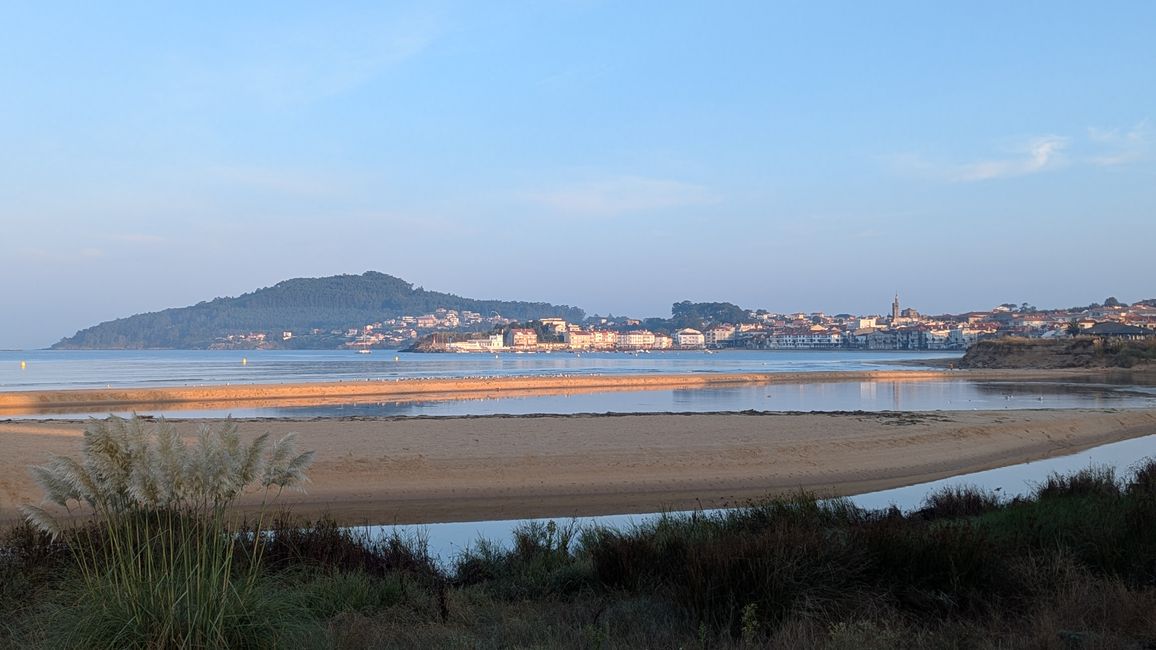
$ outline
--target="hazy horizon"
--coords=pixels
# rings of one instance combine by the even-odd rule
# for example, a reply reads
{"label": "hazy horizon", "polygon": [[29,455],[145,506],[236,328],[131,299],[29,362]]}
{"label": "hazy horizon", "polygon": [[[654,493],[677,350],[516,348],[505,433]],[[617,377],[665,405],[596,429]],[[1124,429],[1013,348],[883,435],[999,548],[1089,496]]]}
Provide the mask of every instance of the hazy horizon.
{"label": "hazy horizon", "polygon": [[[962,308],[951,308],[931,310],[904,301],[902,295],[899,296],[902,308],[913,307],[925,314],[963,313],[970,311],[985,311],[1006,302],[1013,302],[1018,305],[1026,302],[1041,309],[1064,308],[1104,301],[1107,297],[1114,297],[1124,303],[1130,303],[1135,301],[1123,299],[1113,294],[1098,299],[1059,305],[1036,304],[1031,301],[997,301],[987,305]],[[809,313],[823,312],[828,314],[849,313],[866,316],[875,315],[886,315],[890,308],[890,301],[895,295],[881,296],[887,303],[876,309],[848,310],[833,306],[811,309],[772,308],[762,305],[736,303],[740,307],[751,310],[766,309],[773,313],[787,314],[800,312]],[[584,309],[588,316],[622,316],[642,319],[652,317],[666,318],[671,316],[670,304],[665,309],[651,313],[635,311],[614,312],[610,311],[592,311],[579,304],[571,304],[545,298],[504,297],[496,299],[509,300],[523,300],[531,302],[546,302],[558,305],[566,305]],[[0,346],[0,350],[40,349],[46,348],[61,338],[73,335],[76,331],[64,333],[56,339],[42,345],[26,346]],[[240,294],[225,296],[213,296],[182,305],[172,305],[151,311],[160,311],[164,309],[188,307],[199,302],[224,297],[228,298],[236,297]],[[446,293],[455,294],[453,290],[434,287],[426,287],[414,282],[413,287]],[[691,300],[697,302],[730,302],[718,298],[705,297]],[[494,296],[460,296],[464,298],[494,299]],[[109,320],[137,315],[126,313]],[[268,287],[255,287],[251,290],[241,293],[248,293]],[[96,321],[83,327],[99,324]],[[1135,300],[1144,300],[1148,298],[1138,298]]]}
{"label": "hazy horizon", "polygon": [[634,5],[571,0],[555,4],[420,3],[337,8],[288,4],[275,7],[18,5],[5,8],[0,77],[0,272],[0,348],[41,348],[97,322],[249,292],[291,278],[381,271],[430,289],[476,298],[542,301],[637,317],[668,315],[675,301],[722,301],[774,311],[885,313],[893,294],[925,313],[986,309],[1005,302],[1064,308],[1114,297],[1127,302],[1156,297],[1151,267],[1156,230],[1156,60],[1156,4],[1144,2],[932,5],[917,3],[794,5],[767,3]]}

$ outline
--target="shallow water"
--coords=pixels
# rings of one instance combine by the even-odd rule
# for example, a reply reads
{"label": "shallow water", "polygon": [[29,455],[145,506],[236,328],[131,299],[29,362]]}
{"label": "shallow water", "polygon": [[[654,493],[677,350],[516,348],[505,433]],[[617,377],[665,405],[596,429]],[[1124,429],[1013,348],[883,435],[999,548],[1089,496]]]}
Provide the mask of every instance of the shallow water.
{"label": "shallow water", "polygon": [[640,354],[615,353],[459,354],[419,354],[380,350],[366,356],[349,351],[260,351],[164,350],[131,351],[38,351],[0,351],[0,391],[83,388],[206,385],[238,383],[288,383],[444,377],[510,376],[515,375],[784,372],[853,371],[912,368],[895,362],[960,357],[959,352],[849,351],[723,351],[716,353],[675,351]]}
{"label": "shallow water", "polygon": [[[981,382],[954,380],[946,381],[885,381],[713,386],[686,389],[580,393],[519,397],[457,399],[453,400],[331,404],[302,407],[275,407],[186,410],[170,408],[138,410],[140,414],[178,418],[308,418],[548,414],[755,411],[907,411],[1102,408],[1156,408],[1156,392],[1150,387],[1061,382]],[[44,418],[77,418],[106,416],[108,411],[92,412],[67,412],[21,417]]]}
{"label": "shallow water", "polygon": [[[623,353],[481,354],[411,354],[384,350],[366,356],[347,351],[50,351],[0,352],[0,390],[293,382],[391,380],[411,378],[540,375],[858,371],[887,369],[912,370],[909,361],[958,357],[959,353],[883,351],[755,351]],[[638,391],[615,391],[433,401],[332,402],[308,407],[239,407],[220,409],[147,408],[139,413],[167,417],[262,417],[285,418],[435,416],[728,411],[945,410],[1051,408],[1135,408],[1156,406],[1156,389],[1086,383],[1081,381],[1016,383],[946,380],[919,382],[883,381],[750,385]],[[60,411],[31,418],[107,416],[107,411]]]}

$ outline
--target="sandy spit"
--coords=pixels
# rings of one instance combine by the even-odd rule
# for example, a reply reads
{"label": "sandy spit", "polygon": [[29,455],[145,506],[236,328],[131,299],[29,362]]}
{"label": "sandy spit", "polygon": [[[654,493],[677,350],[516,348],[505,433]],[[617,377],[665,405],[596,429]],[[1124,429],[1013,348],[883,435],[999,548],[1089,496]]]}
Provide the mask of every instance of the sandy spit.
{"label": "sandy spit", "polygon": [[[842,495],[905,485],[1077,451],[1109,442],[1156,433],[1156,410],[1007,410],[921,413],[736,413],[283,420],[269,419],[237,420],[243,436],[297,432],[302,448],[317,450],[307,494],[287,493],[280,499],[302,515],[327,512],[346,523],[411,523],[605,514],[720,506],[763,495],[805,489],[828,495]],[[28,475],[27,466],[45,461],[53,454],[77,455],[84,422],[57,420],[17,421],[0,421],[0,521],[14,521],[18,504],[39,501],[40,492]],[[191,434],[209,420],[173,420],[179,431]]]}
{"label": "sandy spit", "polygon": [[450,379],[427,379],[275,384],[252,384],[106,389],[44,390],[0,392],[0,415],[60,414],[84,411],[146,409],[166,406],[187,408],[214,409],[236,407],[289,406],[385,401],[432,400],[634,390],[656,390],[742,384],[803,383],[845,381],[920,381],[954,379],[987,380],[1008,380],[1055,379],[1090,376],[1087,370],[1012,371],[961,371],[931,370],[750,373],[716,373],[624,375],[576,375]]}

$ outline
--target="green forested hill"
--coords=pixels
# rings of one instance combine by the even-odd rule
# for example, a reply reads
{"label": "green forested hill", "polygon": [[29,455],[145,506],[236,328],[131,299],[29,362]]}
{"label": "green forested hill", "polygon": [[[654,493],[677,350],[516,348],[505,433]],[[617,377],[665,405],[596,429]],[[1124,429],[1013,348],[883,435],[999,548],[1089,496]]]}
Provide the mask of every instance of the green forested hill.
{"label": "green forested hill", "polygon": [[217,337],[238,333],[294,331],[353,327],[404,315],[422,315],[439,308],[474,311],[486,316],[496,312],[504,317],[521,321],[552,316],[578,321],[585,317],[581,309],[544,303],[479,300],[421,289],[396,277],[376,272],[367,272],[361,275],[344,275],[319,278],[296,278],[237,297],[218,298],[192,306],[136,315],[103,323],[80,331],[54,345],[55,349],[205,348]]}

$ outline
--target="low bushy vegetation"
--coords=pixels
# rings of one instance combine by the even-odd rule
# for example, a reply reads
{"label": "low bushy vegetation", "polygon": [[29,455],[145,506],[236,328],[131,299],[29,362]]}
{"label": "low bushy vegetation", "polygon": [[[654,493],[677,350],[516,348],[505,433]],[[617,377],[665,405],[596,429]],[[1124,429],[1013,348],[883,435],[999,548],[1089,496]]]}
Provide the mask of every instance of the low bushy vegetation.
{"label": "low bushy vegetation", "polygon": [[1051,339],[1032,339],[1016,337],[1004,337],[980,341],[970,347],[958,363],[959,368],[1077,368],[1083,367],[1130,368],[1156,361],[1156,338],[1149,337],[1141,340],[1127,340],[1080,335],[1073,338]]}
{"label": "low bushy vegetation", "polygon": [[1114,343],[1105,345],[1105,353],[1109,359],[1108,365],[1116,367],[1131,368],[1140,364],[1156,361],[1156,339],[1149,338],[1145,340]]}
{"label": "low bushy vegetation", "polygon": [[[56,538],[29,525],[12,528],[0,542],[0,647],[504,648],[509,647],[610,648],[666,647],[883,648],[1136,648],[1156,645],[1156,464],[1144,461],[1123,476],[1102,467],[1047,478],[1027,497],[1008,499],[970,487],[937,490],[914,512],[863,510],[844,500],[819,500],[805,495],[761,501],[727,511],[663,517],[631,529],[579,528],[565,523],[525,524],[508,541],[480,541],[448,564],[430,556],[423,539],[375,538],[328,520],[302,522],[285,513],[219,531],[136,515],[139,530],[193,530],[197,534],[172,543],[134,534],[122,538],[138,560],[173,551],[184,562],[197,559],[178,547],[209,548],[205,566],[176,573],[156,586],[117,593],[122,567],[97,568],[84,560],[112,543],[106,524],[97,521],[61,530]],[[168,597],[182,579],[188,592],[208,570],[224,607],[190,608],[202,596]],[[200,610],[217,616],[210,634],[190,635],[187,620],[201,617]]]}

